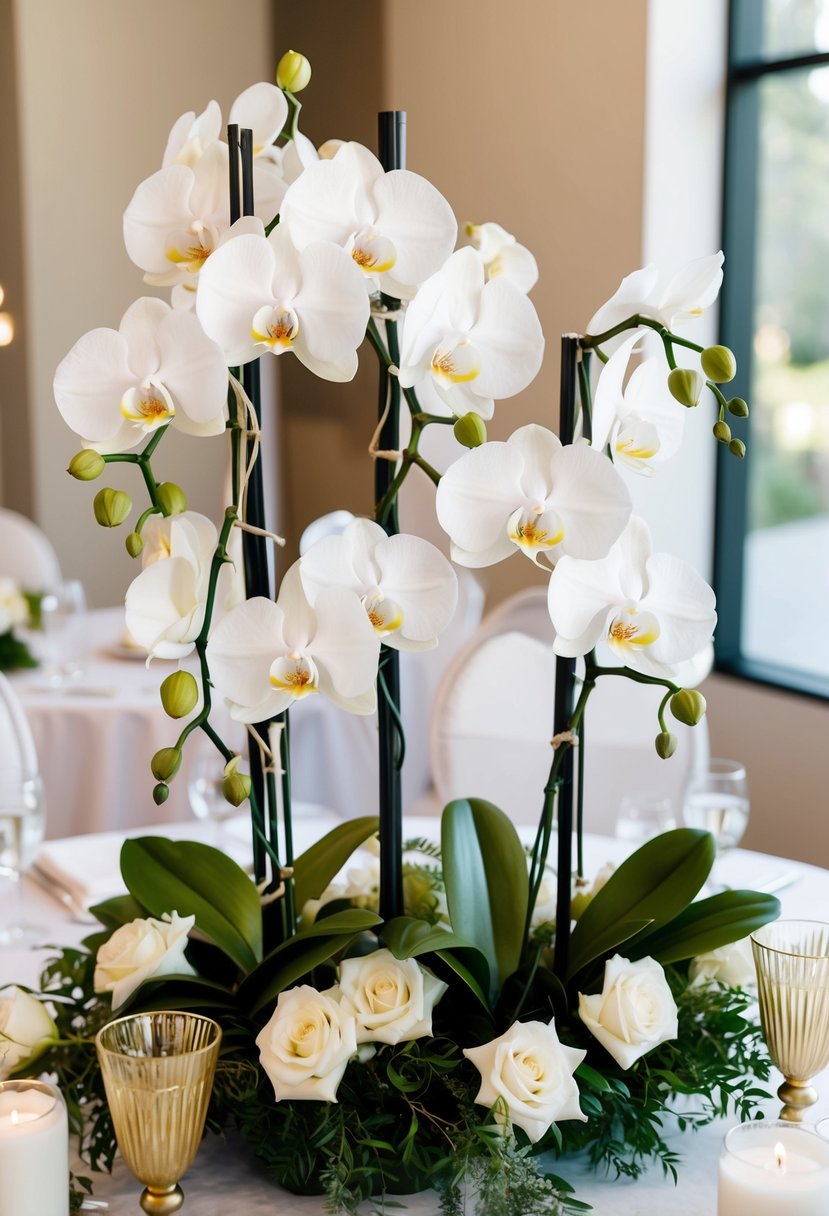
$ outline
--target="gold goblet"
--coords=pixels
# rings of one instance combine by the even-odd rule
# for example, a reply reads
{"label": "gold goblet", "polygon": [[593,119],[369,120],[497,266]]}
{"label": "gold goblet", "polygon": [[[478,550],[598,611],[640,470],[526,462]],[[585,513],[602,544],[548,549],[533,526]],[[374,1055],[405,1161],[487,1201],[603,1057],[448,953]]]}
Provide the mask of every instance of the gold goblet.
{"label": "gold goblet", "polygon": [[807,1109],[817,1101],[817,1094],[810,1080],[829,1064],[829,924],[802,920],[782,920],[767,924],[752,934],[751,940],[758,980],[759,1005],[764,1036],[772,1059],[786,1079],[777,1092],[784,1105],[780,1117],[791,1122],[801,1122]]}
{"label": "gold goblet", "polygon": [[159,1216],[177,1211],[184,1201],[179,1181],[195,1158],[203,1131],[222,1032],[217,1023],[203,1016],[183,1012],[165,1011],[124,1017],[106,1025],[98,1034],[96,1042],[107,1098],[119,1147],[131,1172],[146,1186],[139,1200],[144,1211]]}

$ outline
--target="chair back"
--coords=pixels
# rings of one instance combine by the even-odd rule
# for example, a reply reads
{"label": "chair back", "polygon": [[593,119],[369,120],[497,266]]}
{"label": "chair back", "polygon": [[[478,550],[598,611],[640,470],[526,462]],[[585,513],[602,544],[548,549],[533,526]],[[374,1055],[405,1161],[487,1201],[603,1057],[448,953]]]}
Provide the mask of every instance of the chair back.
{"label": "chair back", "polygon": [[42,592],[59,584],[62,579],[60,565],[55,549],[43,531],[25,516],[5,508],[0,508],[0,575],[14,579],[23,591]]}
{"label": "chair back", "polygon": [[25,778],[34,777],[38,772],[38,760],[32,733],[21,704],[9,679],[0,672],[0,770],[16,773]]}

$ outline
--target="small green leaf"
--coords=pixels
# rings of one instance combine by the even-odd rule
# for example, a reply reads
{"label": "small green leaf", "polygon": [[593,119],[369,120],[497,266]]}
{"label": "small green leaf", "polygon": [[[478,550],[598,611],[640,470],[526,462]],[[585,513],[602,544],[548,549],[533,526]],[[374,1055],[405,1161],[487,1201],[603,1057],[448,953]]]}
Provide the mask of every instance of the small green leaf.
{"label": "small green leaf", "polygon": [[173,841],[160,837],[144,837],[125,841],[121,851],[121,872],[130,893],[155,917],[175,911],[182,916],[195,914],[197,926],[245,972],[251,971],[262,958],[262,921],[259,895],[248,875],[230,858],[218,850],[197,842]]}
{"label": "small green leaf", "polygon": [[489,1013],[490,1009],[485,993],[489,990],[490,978],[488,963],[481,951],[456,934],[411,917],[400,917],[387,922],[382,931],[383,942],[397,959],[413,958],[429,953],[434,953],[462,979]]}
{"label": "small green leaf", "polygon": [[780,903],[774,896],[747,890],[728,890],[692,904],[670,922],[638,939],[629,956],[635,959],[650,955],[663,965],[691,958],[745,937],[766,923],[777,918],[780,912]]}
{"label": "small green leaf", "polygon": [[138,918],[145,918],[148,914],[147,910],[135,899],[130,895],[121,895],[112,898],[90,907],[89,911],[105,926],[110,929],[116,929]]}
{"label": "small green leaf", "polygon": [[363,817],[344,822],[330,831],[295,860],[293,880],[296,906],[299,912],[307,901],[319,897],[356,849],[378,830],[378,817]]}

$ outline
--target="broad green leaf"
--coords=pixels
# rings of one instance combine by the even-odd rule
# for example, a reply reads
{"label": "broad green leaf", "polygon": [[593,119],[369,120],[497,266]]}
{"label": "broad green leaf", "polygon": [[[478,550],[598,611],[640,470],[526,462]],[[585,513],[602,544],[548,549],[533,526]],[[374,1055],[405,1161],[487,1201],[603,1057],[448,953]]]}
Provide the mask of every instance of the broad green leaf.
{"label": "broad green leaf", "polygon": [[473,948],[469,950],[482,960],[485,969],[483,982],[477,978],[469,966],[462,962],[457,953],[452,951],[436,950],[435,954],[463,980],[487,1012],[491,1013],[490,1005],[486,995],[489,987],[489,970],[482,955]]}
{"label": "broad green leaf", "polygon": [[138,918],[145,918],[148,914],[147,910],[131,895],[121,895],[112,898],[90,907],[89,911],[107,928],[116,929]]}
{"label": "broad green leaf", "polygon": [[428,953],[435,953],[463,980],[489,1012],[489,1005],[485,993],[489,990],[490,974],[486,958],[478,949],[456,934],[411,917],[400,917],[389,921],[382,929],[382,940],[397,959],[413,958]]}
{"label": "broad green leaf", "polygon": [[447,804],[442,817],[442,858],[448,908],[453,929],[483,953],[489,963],[493,986],[497,990],[519,965],[523,946],[523,935],[528,899],[528,872],[526,856],[511,820],[493,804],[480,799],[461,799]]}
{"label": "broad green leaf", "polygon": [[197,926],[245,972],[251,971],[262,958],[262,921],[259,895],[249,876],[230,858],[216,849],[198,842],[174,841],[159,837],[145,837],[125,841],[121,851],[121,872],[130,893],[155,917],[174,911],[182,916],[195,914]]}
{"label": "broad green leaf", "polygon": [[299,912],[307,901],[319,897],[356,849],[378,830],[378,817],[363,817],[344,822],[330,831],[295,860],[293,876],[296,906]]}
{"label": "broad green leaf", "polygon": [[621,928],[633,921],[652,921],[656,930],[686,909],[701,888],[709,873],[716,853],[715,841],[710,833],[696,829],[680,828],[661,835],[645,844],[620,865],[608,881],[593,898],[575,926],[570,943],[569,978],[592,961],[605,955],[631,936],[629,931],[620,937]]}
{"label": "broad green leaf", "polygon": [[774,896],[747,890],[727,890],[692,904],[666,925],[637,939],[629,957],[637,959],[648,955],[665,964],[691,958],[745,937],[766,923],[777,918],[780,912],[780,903]]}
{"label": "broad green leaf", "polygon": [[212,1009],[227,1011],[237,1006],[232,992],[223,985],[199,976],[171,975],[145,981],[119,1010],[141,1011],[198,1009],[206,1011]]}

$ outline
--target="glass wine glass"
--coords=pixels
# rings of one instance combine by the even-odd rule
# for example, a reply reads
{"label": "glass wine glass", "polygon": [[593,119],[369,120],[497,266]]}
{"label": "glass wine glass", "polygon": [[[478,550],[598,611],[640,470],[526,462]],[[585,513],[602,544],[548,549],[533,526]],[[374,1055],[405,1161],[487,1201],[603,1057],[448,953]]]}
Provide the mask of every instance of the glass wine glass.
{"label": "glass wine glass", "polygon": [[719,862],[725,853],[739,845],[747,827],[750,806],[745,768],[742,763],[724,759],[711,759],[706,768],[692,773],[686,786],[683,805],[683,821],[685,826],[709,831],[715,838],[717,849],[717,860],[711,874],[714,888],[726,886],[719,875]]}
{"label": "glass wine glass", "polygon": [[0,928],[0,944],[26,945],[35,942],[45,930],[40,926],[28,923],[25,911],[22,875],[35,858],[44,834],[44,808],[42,786],[39,776],[17,767],[1,767],[0,772],[0,877],[10,879],[14,886],[16,907],[11,922]]}
{"label": "glass wine glass", "polygon": [[615,831],[616,837],[637,846],[675,827],[676,822],[670,797],[644,791],[627,794],[622,798]]}
{"label": "glass wine glass", "polygon": [[42,598],[40,610],[43,635],[42,652],[42,673],[47,682],[56,687],[60,687],[83,675],[88,651],[87,616],[86,598],[83,586],[78,580],[67,580],[46,592]]}
{"label": "glass wine glass", "polygon": [[191,809],[195,817],[212,825],[211,842],[217,848],[223,848],[226,842],[225,822],[238,813],[238,808],[225,799],[222,789],[224,777],[225,761],[212,742],[205,737],[196,742],[196,753],[188,783],[188,796]]}

